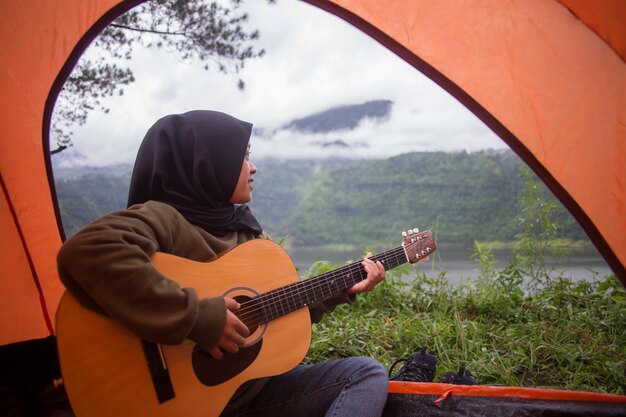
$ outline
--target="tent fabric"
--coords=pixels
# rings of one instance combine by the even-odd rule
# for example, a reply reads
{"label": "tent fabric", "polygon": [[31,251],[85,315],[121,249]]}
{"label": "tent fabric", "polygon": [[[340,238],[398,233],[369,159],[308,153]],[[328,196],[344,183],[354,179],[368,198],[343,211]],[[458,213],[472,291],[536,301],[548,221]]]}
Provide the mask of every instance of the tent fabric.
{"label": "tent fabric", "polygon": [[[58,277],[56,269],[56,254],[62,242],[49,168],[48,130],[51,110],[60,85],[75,62],[65,63],[74,52],[74,62],[82,51],[77,47],[89,29],[115,5],[118,1],[53,1],[25,0],[16,2],[0,2],[0,14],[2,21],[0,28],[0,74],[3,92],[0,96],[0,177],[2,181],[2,195],[0,199],[0,224],[2,232],[0,243],[0,345],[25,340],[45,337],[52,334],[55,312],[64,289]],[[83,41],[83,49],[89,43]]]}
{"label": "tent fabric", "polygon": [[624,17],[626,14],[626,3],[621,0],[613,0],[609,1],[593,2],[586,0],[558,0],[565,6],[586,25],[596,33],[621,56],[622,60],[626,60],[626,30],[624,23]]}
{"label": "tent fabric", "polygon": [[[478,0],[435,2],[424,0],[397,0],[389,3],[376,0],[308,0],[312,4],[332,12],[366,32],[439,84],[464,104],[508,143],[537,173],[573,213],[622,282],[626,283],[626,241],[620,234],[626,227],[626,128],[625,5],[621,0],[594,2],[575,0]],[[137,0],[25,0],[0,2],[0,74],[2,81],[0,124],[0,225],[2,229],[0,261],[0,345],[53,334],[53,318],[63,289],[56,272],[56,253],[63,239],[50,166],[48,136],[51,112],[59,90],[78,58],[96,34],[116,17],[141,1]]]}
{"label": "tent fabric", "polygon": [[389,395],[382,417],[425,417],[470,416],[477,417],[525,415],[549,417],[547,416],[593,417],[626,416],[626,397],[621,395],[514,387],[486,386],[482,385],[464,386],[439,383],[426,383],[390,381],[389,386]]}
{"label": "tent fabric", "polygon": [[591,7],[592,2],[521,0],[508,1],[488,0],[437,2],[422,0],[389,3],[372,0],[336,0],[332,2],[311,0],[310,2],[341,17],[369,34],[436,82],[471,110],[523,158],[574,215],[622,282],[626,282],[626,240],[621,236],[626,227],[625,185],[626,129],[626,68],[622,56],[597,33],[615,40],[615,47],[623,51],[626,29],[614,22],[624,22],[626,15],[625,3],[618,0],[608,0],[599,8]]}
{"label": "tent fabric", "polygon": [[[17,340],[23,340],[29,336],[28,330],[30,326],[25,326],[19,321],[12,320],[11,316],[18,317],[30,318],[30,312],[40,310],[46,313],[32,317],[37,321],[36,326],[44,332],[52,333],[52,326],[45,301],[41,294],[41,288],[29,254],[25,249],[26,245],[23,234],[17,225],[17,215],[10,203],[4,182],[0,176],[0,183],[2,190],[0,201],[0,230],[4,230],[4,235],[0,243],[0,251],[14,262],[7,264],[11,269],[3,267],[2,279],[0,283],[0,303],[8,309],[2,312],[3,316],[3,334],[14,334]],[[34,277],[33,279],[14,280],[8,279],[13,276]]]}

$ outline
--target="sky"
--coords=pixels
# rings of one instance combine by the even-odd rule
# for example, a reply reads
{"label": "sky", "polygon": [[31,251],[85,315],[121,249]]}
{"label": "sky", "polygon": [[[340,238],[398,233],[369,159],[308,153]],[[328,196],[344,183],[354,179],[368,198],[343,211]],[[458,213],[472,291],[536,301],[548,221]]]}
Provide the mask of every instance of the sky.
{"label": "sky", "polygon": [[[335,132],[325,135],[304,135],[291,131],[281,131],[272,138],[252,137],[252,154],[254,158],[302,158],[336,156],[351,158],[384,158],[412,151],[472,151],[509,148],[506,144],[454,98],[397,56],[346,22],[309,4],[293,0],[279,0],[273,5],[261,0],[247,0],[241,9],[250,15],[248,28],[261,31],[256,47],[265,49],[265,56],[248,62],[239,75],[225,75],[215,70],[204,71],[200,62],[181,61],[164,51],[136,49],[130,65],[137,81],[125,88],[125,95],[104,100],[103,104],[110,109],[109,113],[91,112],[85,125],[74,128],[73,147],[52,160],[57,164],[100,166],[133,162],[141,140],[150,126],[162,116],[197,109],[211,109],[225,112],[267,130],[276,129],[295,118],[300,118],[337,106],[363,103],[370,100],[390,100],[395,102],[389,119],[383,123],[365,122],[351,132]],[[339,139],[349,144],[348,148],[320,148],[319,143]],[[238,76],[247,83],[244,92],[237,88]]]}

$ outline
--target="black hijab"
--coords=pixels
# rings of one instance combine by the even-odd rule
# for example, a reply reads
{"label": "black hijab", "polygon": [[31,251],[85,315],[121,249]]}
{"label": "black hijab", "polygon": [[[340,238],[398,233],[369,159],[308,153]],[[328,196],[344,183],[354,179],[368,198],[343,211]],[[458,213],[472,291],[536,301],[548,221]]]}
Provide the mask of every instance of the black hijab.
{"label": "black hijab", "polygon": [[259,235],[263,229],[246,205],[233,205],[229,201],[236,187],[252,130],[252,124],[237,119],[224,113],[212,111],[197,110],[182,114],[165,116],[156,122],[148,131],[139,149],[130,184],[128,206],[152,200],[163,202],[176,208],[189,222],[202,228],[211,234],[223,235],[230,231],[247,230]]}

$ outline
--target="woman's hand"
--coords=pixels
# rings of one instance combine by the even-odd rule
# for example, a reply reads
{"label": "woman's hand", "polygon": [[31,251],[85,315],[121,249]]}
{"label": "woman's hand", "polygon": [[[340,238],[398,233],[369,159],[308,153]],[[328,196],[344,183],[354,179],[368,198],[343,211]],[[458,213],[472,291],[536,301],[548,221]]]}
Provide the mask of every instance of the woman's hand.
{"label": "woman's hand", "polygon": [[375,262],[369,259],[373,254],[368,253],[362,263],[362,265],[367,273],[366,279],[356,284],[346,291],[350,294],[355,294],[370,291],[385,278],[385,270],[381,262]]}
{"label": "woman's hand", "polygon": [[233,354],[238,352],[240,347],[245,344],[245,337],[249,336],[249,330],[246,326],[233,312],[237,311],[240,307],[239,303],[233,299],[229,298],[225,298],[227,310],[226,323],[222,334],[217,344],[209,353],[216,359],[220,359],[224,356],[222,350]]}

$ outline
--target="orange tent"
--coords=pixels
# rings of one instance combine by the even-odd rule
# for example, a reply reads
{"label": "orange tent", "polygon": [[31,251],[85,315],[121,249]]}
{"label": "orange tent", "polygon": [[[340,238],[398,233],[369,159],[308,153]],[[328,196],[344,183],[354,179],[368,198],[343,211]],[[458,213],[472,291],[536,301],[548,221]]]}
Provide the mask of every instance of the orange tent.
{"label": "orange tent", "polygon": [[[308,0],[312,4],[336,14],[372,36],[454,95],[508,143],[534,170],[572,212],[620,279],[626,284],[626,204],[626,126],[626,2],[619,0],[588,1],[584,0],[539,1],[535,0],[477,0],[434,2],[426,0],[398,0],[390,3],[376,0]],[[121,13],[142,2],[138,0],[25,0],[0,2],[0,72],[2,79],[0,134],[0,266],[0,345],[54,334],[53,319],[62,290],[56,271],[55,258],[62,241],[49,156],[48,133],[52,108],[61,86],[82,52],[97,33]]]}

